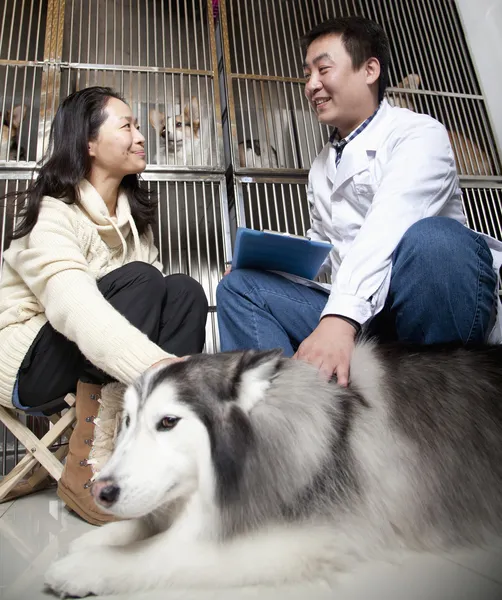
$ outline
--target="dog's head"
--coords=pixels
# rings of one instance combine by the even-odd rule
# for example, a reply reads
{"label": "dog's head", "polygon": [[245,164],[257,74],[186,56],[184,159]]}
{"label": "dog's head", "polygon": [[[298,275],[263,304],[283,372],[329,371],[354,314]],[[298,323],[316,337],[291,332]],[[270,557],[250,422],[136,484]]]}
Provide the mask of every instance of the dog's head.
{"label": "dog's head", "polygon": [[125,392],[122,424],[114,452],[94,483],[92,493],[98,505],[119,516],[126,518],[138,518],[159,509],[185,502],[196,493],[211,506],[216,492],[215,472],[234,483],[238,477],[236,459],[240,460],[252,441],[252,434],[247,415],[264,396],[281,362],[280,351],[262,352],[249,351],[211,355],[199,355],[167,366],[152,368]]}
{"label": "dog's head", "polygon": [[170,116],[166,118],[165,114],[154,109],[150,110],[149,117],[150,123],[155,130],[159,133],[160,137],[171,143],[181,144],[184,140],[189,144],[193,134],[194,139],[198,139],[200,127],[200,118],[199,103],[197,97],[193,96],[190,103],[186,104],[182,113],[178,114],[174,118]]}
{"label": "dog's head", "polygon": [[[2,122],[1,153],[0,159],[7,160],[16,160],[17,158],[19,128],[26,115],[26,105],[19,105],[14,108],[12,112],[7,111],[2,116],[0,113],[0,118]],[[25,159],[23,150],[21,148],[20,157],[21,160]],[[9,141],[9,130],[11,134]]]}

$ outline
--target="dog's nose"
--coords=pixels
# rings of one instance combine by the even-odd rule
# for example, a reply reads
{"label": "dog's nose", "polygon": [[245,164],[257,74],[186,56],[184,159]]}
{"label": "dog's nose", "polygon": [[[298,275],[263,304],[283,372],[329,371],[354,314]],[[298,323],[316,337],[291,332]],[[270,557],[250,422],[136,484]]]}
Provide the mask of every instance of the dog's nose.
{"label": "dog's nose", "polygon": [[120,492],[120,487],[112,480],[105,480],[101,481],[98,481],[93,484],[91,491],[92,495],[97,503],[107,507],[112,506],[118,499]]}

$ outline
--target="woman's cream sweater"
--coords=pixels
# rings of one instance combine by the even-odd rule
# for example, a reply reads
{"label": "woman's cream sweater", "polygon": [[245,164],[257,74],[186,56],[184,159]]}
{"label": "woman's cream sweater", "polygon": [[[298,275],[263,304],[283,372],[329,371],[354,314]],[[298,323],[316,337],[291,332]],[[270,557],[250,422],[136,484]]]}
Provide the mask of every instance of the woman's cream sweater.
{"label": "woman's cream sweater", "polygon": [[133,220],[125,193],[120,193],[115,217],[111,218],[103,200],[96,190],[86,179],[80,185],[81,204],[77,205],[49,197],[43,198],[37,223],[29,234],[13,242],[5,253],[0,289],[0,404],[12,407],[12,393],[19,368],[29,348],[43,325],[49,322],[58,331],[77,345],[90,362],[122,383],[128,384],[155,362],[171,356],[151,341],[108,303],[97,288],[97,281],[105,275],[123,265],[135,261],[147,262],[162,271],[162,266],[157,260],[158,252],[154,244],[152,230],[140,237]]}

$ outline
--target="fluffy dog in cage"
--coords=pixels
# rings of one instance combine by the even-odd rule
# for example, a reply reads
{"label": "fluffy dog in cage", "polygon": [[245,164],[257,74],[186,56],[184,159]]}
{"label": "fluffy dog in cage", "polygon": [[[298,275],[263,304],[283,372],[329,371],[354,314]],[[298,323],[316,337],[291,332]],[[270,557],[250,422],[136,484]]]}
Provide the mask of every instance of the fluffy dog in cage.
{"label": "fluffy dog in cage", "polygon": [[[154,162],[160,165],[171,164],[192,166],[197,165],[208,165],[211,154],[208,131],[201,122],[200,108],[198,98],[193,96],[190,102],[185,105],[183,112],[172,117],[152,108],[149,113],[149,120],[151,125],[158,134],[160,143],[158,151],[154,157]],[[263,157],[260,141],[257,139],[249,140],[239,143],[239,160],[242,167],[251,167],[260,168],[265,167],[274,168],[278,167],[277,151],[271,146],[269,150],[269,157],[268,161]],[[207,133],[201,136],[201,129]]]}
{"label": "fluffy dog in cage", "polygon": [[149,370],[126,392],[121,428],[115,450],[91,489],[97,504],[123,520],[89,532],[74,542],[68,555],[51,566],[45,581],[56,592],[73,595],[126,593],[160,587],[199,588],[281,583],[328,577],[365,559],[392,559],[407,550],[436,551],[483,543],[502,531],[502,346],[463,347],[377,345],[364,341],[356,345],[351,364],[351,384],[347,389],[321,379],[316,370],[304,362],[283,358],[279,351],[252,351],[195,356],[173,365]]}
{"label": "fluffy dog in cage", "polygon": [[[0,114],[0,118],[2,122],[2,128],[0,148],[0,160],[7,160],[11,161],[20,160],[26,160],[25,148],[19,146],[19,129],[22,121],[24,120],[27,110],[25,105],[18,105],[11,111],[6,110],[4,114]],[[2,101],[0,102],[1,107]]]}
{"label": "fluffy dog in cage", "polygon": [[166,118],[165,114],[155,109],[150,110],[149,117],[150,123],[160,137],[160,144],[155,157],[155,163],[162,165],[168,164],[185,165],[208,165],[211,153],[209,145],[210,141],[207,128],[201,122],[199,102],[197,96],[192,96],[190,102],[185,104],[183,112]]}
{"label": "fluffy dog in cage", "polygon": [[[495,173],[494,167],[491,160],[485,151],[482,150],[478,144],[467,136],[460,132],[448,129],[447,131],[449,138],[455,157],[458,170],[460,174],[489,176]],[[390,104],[411,110],[416,112],[417,108],[413,95],[402,93],[394,93],[389,98]],[[402,81],[398,83],[396,87],[404,89],[419,89],[421,81],[420,77],[416,74],[409,74]]]}

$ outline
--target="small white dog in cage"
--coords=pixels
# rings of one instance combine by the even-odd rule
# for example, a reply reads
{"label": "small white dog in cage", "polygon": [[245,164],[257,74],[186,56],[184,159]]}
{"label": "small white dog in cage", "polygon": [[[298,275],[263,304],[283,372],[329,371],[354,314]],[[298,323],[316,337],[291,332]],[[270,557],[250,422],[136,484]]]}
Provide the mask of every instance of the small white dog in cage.
{"label": "small white dog in cage", "polygon": [[185,104],[183,111],[176,115],[166,117],[165,113],[151,108],[149,115],[150,123],[160,137],[158,151],[155,155],[155,163],[161,165],[180,165],[195,166],[208,165],[211,155],[209,133],[208,128],[202,126],[198,97],[192,96],[191,101]]}

